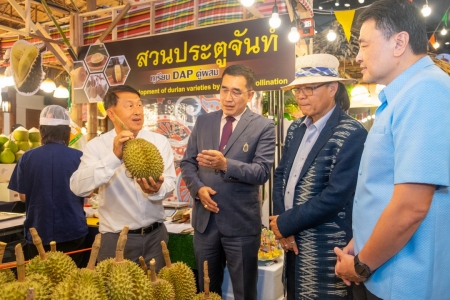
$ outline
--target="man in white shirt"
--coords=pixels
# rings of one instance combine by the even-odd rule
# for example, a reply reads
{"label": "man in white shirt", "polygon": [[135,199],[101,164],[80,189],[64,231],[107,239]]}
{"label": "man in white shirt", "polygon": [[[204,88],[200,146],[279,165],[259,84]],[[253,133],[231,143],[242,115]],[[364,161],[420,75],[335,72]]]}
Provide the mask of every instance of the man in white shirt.
{"label": "man in white shirt", "polygon": [[[104,101],[105,110],[114,125],[114,129],[90,141],[85,147],[79,168],[72,176],[70,182],[71,189],[76,195],[87,197],[94,189],[99,188],[99,215],[100,221],[99,230],[102,235],[101,246],[98,257],[99,261],[115,256],[116,243],[120,232],[126,224],[130,229],[124,253],[125,258],[138,262],[139,256],[143,256],[146,262],[155,257],[158,270],[164,266],[164,262],[160,242],[164,240],[167,244],[168,238],[167,231],[163,223],[165,216],[162,202],[175,188],[176,176],[173,161],[173,154],[168,140],[162,135],[142,129],[144,121],[143,108],[139,92],[128,86],[124,85],[111,88],[105,96]],[[142,138],[154,144],[160,152],[164,163],[164,170],[161,178],[133,178],[124,165],[122,159],[124,143],[133,138]],[[124,130],[121,121],[130,130]]]}

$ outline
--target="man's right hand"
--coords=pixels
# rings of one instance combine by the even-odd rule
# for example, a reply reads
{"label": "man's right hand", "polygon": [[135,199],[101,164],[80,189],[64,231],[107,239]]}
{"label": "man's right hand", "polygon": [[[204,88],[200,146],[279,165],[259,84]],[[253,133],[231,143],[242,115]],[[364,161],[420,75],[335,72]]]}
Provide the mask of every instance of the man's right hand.
{"label": "man's right hand", "polygon": [[201,203],[205,209],[209,211],[214,213],[218,213],[219,209],[216,202],[215,202],[211,199],[210,195],[215,195],[217,192],[210,188],[211,187],[203,186],[198,190],[197,197],[200,199]]}
{"label": "man's right hand", "polygon": [[123,147],[124,143],[131,139],[135,138],[134,137],[133,133],[131,131],[123,130],[119,133],[118,133],[114,139],[113,144],[113,151],[116,156],[121,160],[122,160],[123,152]]}

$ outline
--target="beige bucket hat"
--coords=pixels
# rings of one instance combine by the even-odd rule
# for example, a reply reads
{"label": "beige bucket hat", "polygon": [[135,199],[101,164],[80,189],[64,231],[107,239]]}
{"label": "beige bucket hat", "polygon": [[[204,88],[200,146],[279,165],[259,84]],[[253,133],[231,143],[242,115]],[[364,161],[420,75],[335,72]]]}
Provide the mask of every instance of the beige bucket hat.
{"label": "beige bucket hat", "polygon": [[295,80],[288,85],[280,88],[285,91],[292,89],[299,85],[314,83],[334,82],[338,81],[344,84],[356,83],[355,79],[340,78],[338,73],[339,61],[335,56],[328,54],[313,54],[311,55],[302,56],[296,58],[295,75]]}

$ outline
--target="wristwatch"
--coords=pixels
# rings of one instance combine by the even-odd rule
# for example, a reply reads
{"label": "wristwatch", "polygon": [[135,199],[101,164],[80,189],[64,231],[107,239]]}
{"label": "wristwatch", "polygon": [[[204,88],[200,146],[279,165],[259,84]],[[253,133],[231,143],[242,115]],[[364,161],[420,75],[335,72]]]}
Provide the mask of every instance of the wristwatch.
{"label": "wristwatch", "polygon": [[357,254],[354,258],[354,265],[355,271],[358,275],[360,277],[364,279],[368,279],[373,273],[367,265],[363,263],[359,260],[358,256]]}

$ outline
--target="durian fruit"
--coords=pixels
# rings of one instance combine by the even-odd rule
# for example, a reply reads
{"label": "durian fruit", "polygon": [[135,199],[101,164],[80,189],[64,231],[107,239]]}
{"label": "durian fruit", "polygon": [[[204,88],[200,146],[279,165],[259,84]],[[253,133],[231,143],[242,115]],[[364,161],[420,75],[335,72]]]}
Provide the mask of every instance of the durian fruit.
{"label": "durian fruit", "polygon": [[168,281],[174,286],[176,300],[189,300],[193,299],[196,293],[196,284],[194,275],[192,270],[185,263],[181,262],[171,263],[168,248],[163,240],[161,243],[163,249],[163,253],[166,265],[159,272],[159,277]]}
{"label": "durian fruit", "polygon": [[100,247],[101,239],[101,234],[97,234],[93,243],[90,258],[87,267],[82,269],[77,270],[73,273],[66,277],[63,281],[58,284],[53,292],[52,297],[53,300],[77,300],[81,299],[86,300],[107,300],[107,298],[102,278],[95,270],[95,265]]}
{"label": "durian fruit", "polygon": [[30,232],[32,236],[33,242],[37,248],[39,255],[34,258],[30,260],[26,267],[27,275],[36,274],[41,274],[47,276],[51,281],[55,285],[64,280],[68,275],[77,270],[77,266],[70,256],[67,255],[62,252],[56,250],[56,243],[54,242],[51,243],[52,251],[46,253],[43,247],[41,238],[39,236],[35,228],[30,228]]}
{"label": "durian fruit", "polygon": [[0,163],[9,164],[14,163],[15,159],[15,155],[9,148],[5,148],[0,154]]}
{"label": "durian fruit", "polygon": [[3,285],[0,293],[0,300],[21,300],[30,299],[27,297],[29,288],[34,289],[35,300],[51,300],[51,292],[53,289],[53,285],[49,279],[45,276],[40,274],[34,274],[29,276],[25,276],[25,268],[24,257],[21,244],[20,243],[16,245],[15,250],[17,266],[18,281],[8,283]]}
{"label": "durian fruit", "polygon": [[115,64],[113,68],[113,72],[112,74],[113,80],[117,83],[121,82],[123,78],[123,70],[121,65],[119,64]]}
{"label": "durian fruit", "polygon": [[18,152],[19,148],[18,150],[18,145],[13,141],[11,140],[9,140],[3,145],[4,149],[8,148],[14,153]]}
{"label": "durian fruit", "polygon": [[104,58],[104,55],[100,53],[96,53],[92,55],[90,60],[91,64],[95,66],[96,65],[100,65],[102,62]]}
{"label": "durian fruit", "polygon": [[[153,144],[141,138],[135,138],[126,142],[123,148],[123,159],[125,166],[134,178],[143,178],[147,179],[151,176],[156,183],[164,170],[164,163],[161,155],[157,147]],[[116,116],[114,117],[124,130],[129,130],[127,126]]]}
{"label": "durian fruit", "polygon": [[17,40],[11,48],[11,67],[13,71],[13,76],[16,88],[20,92],[34,94],[39,88],[44,76],[42,68],[42,60],[39,49],[35,45],[23,40]]}
{"label": "durian fruit", "polygon": [[135,263],[129,260],[124,259],[124,250],[127,238],[129,227],[126,225],[120,234],[117,244],[116,251],[116,257],[102,261],[95,267],[96,271],[100,274],[105,286],[106,293],[109,300],[118,300],[139,299],[154,300],[151,285],[141,268]]}
{"label": "durian fruit", "polygon": [[155,267],[156,269],[156,263],[154,259],[153,258],[150,262],[150,269],[148,273],[149,275],[153,291],[153,295],[155,299],[162,300],[174,300],[175,298],[175,293],[174,288],[172,284],[166,280],[158,278],[156,275]]}
{"label": "durian fruit", "polygon": [[21,150],[14,154],[15,156],[15,162],[17,163],[22,155],[23,155],[24,151],[22,150]]}
{"label": "durian fruit", "polygon": [[[13,282],[15,279],[15,277],[12,271],[8,269],[0,269],[0,286],[4,284],[9,282]],[[0,265],[2,262],[4,254],[7,244],[3,242],[0,242]]]}
{"label": "durian fruit", "polygon": [[205,259],[204,264],[204,292],[202,292],[196,295],[193,300],[203,300],[207,299],[212,300],[221,300],[222,298],[221,296],[214,292],[210,292],[209,289],[210,281],[208,267],[208,263]]}
{"label": "durian fruit", "polygon": [[40,132],[37,128],[33,127],[27,132],[29,133],[28,138],[31,143],[34,143],[39,142],[39,144],[41,139]]}
{"label": "durian fruit", "polygon": [[21,126],[14,130],[12,134],[15,140],[18,141],[27,141],[28,143],[29,135],[28,130]]}

